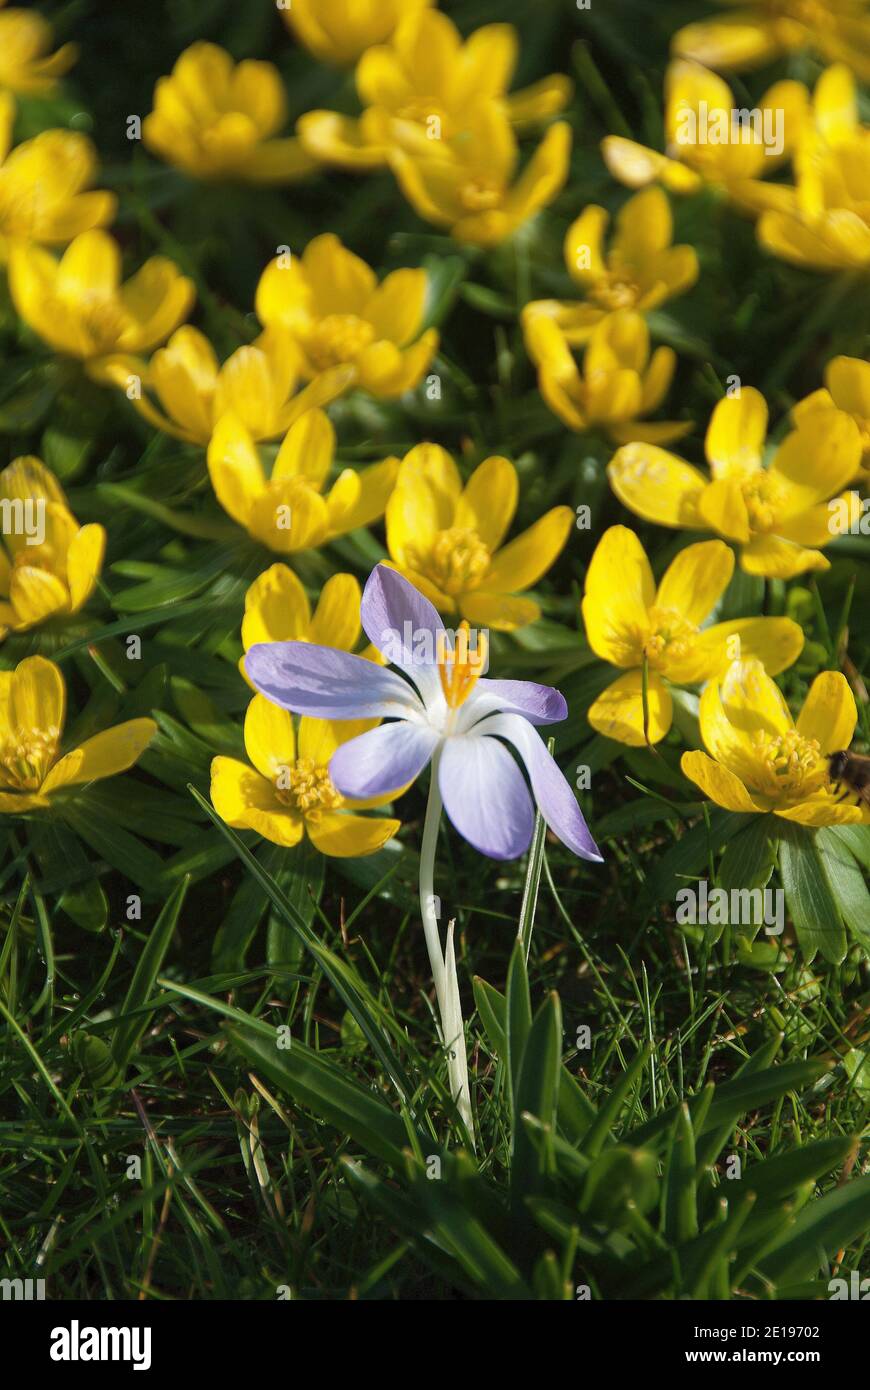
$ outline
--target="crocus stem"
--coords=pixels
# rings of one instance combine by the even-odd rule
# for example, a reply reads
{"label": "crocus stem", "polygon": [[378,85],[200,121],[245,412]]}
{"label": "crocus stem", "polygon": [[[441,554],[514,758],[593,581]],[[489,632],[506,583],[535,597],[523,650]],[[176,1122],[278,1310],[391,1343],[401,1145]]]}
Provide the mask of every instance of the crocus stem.
{"label": "crocus stem", "polygon": [[452,935],[449,929],[446,955],[442,948],[438,922],[438,909],[434,891],[434,865],[442,803],[438,783],[439,749],[435,752],[431,764],[429,792],[421,847],[419,885],[421,914],[439,1011],[442,1040],[447,1051],[450,1090],[473,1144],[474,1138],[461,1008]]}

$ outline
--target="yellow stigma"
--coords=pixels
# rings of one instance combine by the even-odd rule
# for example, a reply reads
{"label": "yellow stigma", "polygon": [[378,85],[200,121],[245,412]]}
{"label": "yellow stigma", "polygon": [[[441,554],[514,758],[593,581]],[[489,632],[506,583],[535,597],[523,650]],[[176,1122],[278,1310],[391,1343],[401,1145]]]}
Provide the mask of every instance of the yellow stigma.
{"label": "yellow stigma", "polygon": [[9,737],[0,749],[0,782],[22,791],[33,791],[38,790],[55,758],[60,735],[60,729],[54,728],[47,731],[33,730],[23,735]]}
{"label": "yellow stigma", "polygon": [[785,500],[787,488],[773,473],[762,471],[753,474],[742,483],[742,493],[748,512],[750,528],[755,532],[768,533],[775,527]]}
{"label": "yellow stigma", "polygon": [[755,772],[753,778],[756,790],[778,799],[804,798],[820,790],[827,783],[827,764],[821,753],[818,740],[804,737],[793,729],[783,734],[770,734],[758,729],[753,735],[755,759]]}
{"label": "yellow stigma", "polygon": [[463,620],[457,632],[453,651],[439,652],[439,672],[442,688],[448,707],[454,710],[460,707],[467,699],[487,665],[488,641],[484,632],[478,632],[476,647],[472,650],[469,644],[470,629],[467,620]]}
{"label": "yellow stigma", "polygon": [[632,281],[619,274],[609,272],[588,290],[588,298],[600,307],[608,311],[634,308],[640,297],[639,287]]}
{"label": "yellow stigma", "polygon": [[682,659],[691,651],[692,643],[699,631],[698,627],[687,620],[675,609],[654,607],[650,610],[649,617],[651,631],[643,646],[643,653],[652,669],[662,669],[668,658]]}
{"label": "yellow stigma", "polygon": [[454,597],[477,586],[489,568],[491,552],[473,529],[453,527],[438,532],[427,553],[415,552],[409,556],[413,567],[428,577],[441,591]]}
{"label": "yellow stigma", "polygon": [[280,770],[276,783],[276,797],[281,804],[297,810],[304,815],[315,814],[320,811],[336,809],[342,805],[343,799],[330,780],[327,767],[316,763],[310,758],[298,758],[293,766],[285,766]]}
{"label": "yellow stigma", "polygon": [[352,361],[375,339],[375,326],[356,315],[336,313],[327,315],[313,325],[305,340],[305,347],[312,364],[320,371]]}

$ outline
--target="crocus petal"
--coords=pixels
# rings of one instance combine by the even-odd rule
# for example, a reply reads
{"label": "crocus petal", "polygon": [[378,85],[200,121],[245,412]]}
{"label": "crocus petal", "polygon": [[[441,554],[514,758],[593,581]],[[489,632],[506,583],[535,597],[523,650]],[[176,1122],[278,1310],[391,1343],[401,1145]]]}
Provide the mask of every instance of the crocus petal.
{"label": "crocus petal", "polygon": [[458,832],[481,853],[500,860],[517,858],[529,847],[534,827],[534,811],[526,783],[515,760],[496,738],[467,736],[447,738],[442,752],[438,769],[439,787],[447,815]]}
{"label": "crocus petal", "polygon": [[548,827],[569,848],[580,857],[591,861],[602,862],[602,857],[592,838],[571,788],[538,734],[525,718],[512,714],[499,714],[489,718],[475,728],[475,735],[489,734],[504,738],[516,748],[529,774],[535,801]]}
{"label": "crocus petal", "polygon": [[551,687],[521,680],[494,680],[481,677],[464,708],[474,711],[491,701],[497,701],[486,713],[497,711],[522,715],[532,724],[541,725],[559,722],[565,719],[568,713],[567,704],[561,692]]}
{"label": "crocus petal", "polygon": [[394,673],[356,655],[306,642],[256,643],[245,656],[245,671],[253,686],[280,708],[325,719],[348,719],[406,716],[420,710],[419,700],[409,685]]}
{"label": "crocus petal", "polygon": [[384,565],[378,565],[372,572],[365,586],[360,607],[362,625],[369,639],[382,653],[386,660],[402,669],[414,683],[425,701],[437,701],[442,693],[437,663],[438,647],[444,643],[444,624],[433,605],[399,573]]}
{"label": "crocus petal", "polygon": [[340,794],[355,800],[363,800],[396,792],[413,782],[431,758],[440,738],[430,727],[401,720],[382,725],[349,741],[336,750],[329,764],[329,776]]}
{"label": "crocus petal", "polygon": [[857,720],[857,710],[854,696],[844,675],[840,672],[826,671],[816,676],[796,723],[797,730],[804,737],[817,740],[822,753],[826,755],[847,749],[851,744]]}

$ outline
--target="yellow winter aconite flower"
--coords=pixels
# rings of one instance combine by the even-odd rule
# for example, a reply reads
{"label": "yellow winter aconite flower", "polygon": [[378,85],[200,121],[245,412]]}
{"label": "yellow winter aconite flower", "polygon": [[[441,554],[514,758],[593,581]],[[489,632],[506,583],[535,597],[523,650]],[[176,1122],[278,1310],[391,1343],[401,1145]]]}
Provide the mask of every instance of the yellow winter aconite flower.
{"label": "yellow winter aconite flower", "polygon": [[292,0],[292,4],[281,6],[282,17],[299,42],[303,44],[320,60],[340,66],[352,65],[371,45],[385,43],[401,21],[431,4],[433,0]]}
{"label": "yellow winter aconite flower", "polygon": [[[313,614],[305,589],[295,573],[284,563],[276,563],[258,577],[246,591],[241,631],[242,642],[245,654],[256,642],[303,641],[351,652],[356,648],[361,632],[360,608],[361,594],[359,583],[354,576],[344,573],[333,574],[324,584]],[[360,655],[382,662],[377,649],[370,645]],[[247,681],[243,656],[239,663],[240,672]]]}
{"label": "yellow winter aconite flower", "polygon": [[669,65],[665,78],[665,154],[659,153],[623,137],[607,136],[601,144],[604,161],[615,178],[634,189],[659,181],[674,193],[692,193],[706,183],[715,186],[746,211],[790,205],[793,195],[787,187],[763,182],[790,154],[806,123],[809,101],[806,87],[794,81],[780,81],[767,91],[753,111],[741,108],[725,80],[698,64],[679,59]]}
{"label": "yellow winter aconite flower", "polygon": [[649,330],[641,314],[621,309],[604,317],[588,334],[581,370],[571,352],[569,334],[549,316],[541,314],[524,315],[523,325],[526,348],[538,371],[539,390],[550,409],[571,429],[581,432],[596,428],[604,430],[614,441],[645,440],[663,443],[675,440],[691,430],[691,423],[641,421],[659,407],[669,389],[676,366],[676,355],[670,347],[660,346],[650,355]]}
{"label": "yellow winter aconite flower", "polygon": [[[789,618],[750,617],[703,626],[725,591],[734,571],[734,554],[724,542],[716,540],[693,544],[676,555],[657,587],[647,556],[637,536],[624,526],[609,527],[596,548],[589,565],[582,608],[589,644],[598,657],[626,671],[593,702],[588,714],[590,725],[603,735],[634,747],[660,741],[671,727],[673,708],[669,685],[693,685],[720,677],[735,655],[759,659],[771,675],[793,664],[804,646],[804,631]],[[644,728],[643,665],[647,667],[647,720]]]}
{"label": "yellow winter aconite flower", "polygon": [[835,497],[855,476],[861,460],[861,439],[855,422],[841,411],[815,411],[782,441],[766,469],[762,461],[768,415],[765,399],[752,387],[743,387],[739,397],[721,399],[712,415],[704,444],[712,478],[672,454],[648,444],[632,443],[618,450],[607,469],[613,491],[624,505],[646,520],[679,528],[710,530],[741,546],[740,563],[745,572],[771,578],[789,579],[809,570],[830,568],[821,551],[861,511],[857,492]]}
{"label": "yellow winter aconite flower", "polygon": [[38,459],[30,456],[17,458],[0,473],[0,508],[5,549],[0,548],[0,637],[11,631],[23,631],[52,617],[78,613],[93,591],[103,562],[106,537],[103,526],[93,523],[80,527],[68,506],[64,492],[53,473]]}
{"label": "yellow winter aconite flower", "polygon": [[387,804],[391,797],[383,797],[364,802],[346,800],[337,792],[329,777],[327,764],[338,746],[375,726],[378,721],[330,721],[302,716],[296,736],[291,714],[258,695],[249,703],[244,726],[245,747],[252,766],[222,755],[213,760],[211,771],[211,797],[216,810],[224,821],[235,828],[251,829],[278,846],[291,847],[299,843],[305,833],[320,852],[333,857],[366,856],[381,848],[401,827],[398,820],[354,814],[360,809]]}
{"label": "yellow winter aconite flower", "polygon": [[682,770],[714,803],[737,813],[772,812],[781,818],[812,827],[870,821],[870,811],[840,799],[829,778],[827,756],[850,746],[857,719],[856,703],[844,675],[830,670],[817,675],[795,724],[781,692],[757,660],[733,662],[721,683],[711,682],[701,696],[699,715],[701,732],[707,751],[684,752],[681,761]]}
{"label": "yellow winter aconite flower", "polygon": [[517,177],[518,146],[508,118],[493,103],[480,107],[469,119],[468,129],[452,142],[432,142],[416,130],[404,148],[393,147],[389,159],[404,194],[421,217],[448,229],[457,240],[485,247],[498,245],[554,199],[564,184],[568,171],[571,141],[570,126],[557,121],[549,129],[521,173]]}
{"label": "yellow winter aconite flower", "polygon": [[592,329],[608,314],[623,308],[646,313],[693,286],[698,276],[698,258],[692,246],[673,245],[673,222],[667,197],[662,190],[653,186],[630,198],[617,216],[615,232],[609,250],[603,247],[610,216],[605,209],[596,205],[587,206],[569,228],[564,241],[564,257],[568,272],[585,297],[583,302],[548,300],[528,302],[522,313],[523,322],[542,314],[553,319],[572,347],[586,342]]}
{"label": "yellow winter aconite flower", "polygon": [[758,223],[758,239],[762,246],[780,258],[798,266],[823,270],[866,270],[870,265],[870,127],[860,124],[854,80],[847,67],[840,65],[827,69],[818,82],[813,100],[814,124],[807,125],[794,158],[797,185],[788,202],[765,212]]}
{"label": "yellow winter aconite flower", "polygon": [[[33,10],[13,8],[0,13],[0,88],[22,94],[43,94],[51,91],[59,78],[70,68],[78,55],[75,45],[67,44],[51,54],[52,28],[42,16]],[[0,9],[7,1],[0,0]]]}
{"label": "yellow winter aconite flower", "polygon": [[722,0],[724,4],[741,6],[737,12],[715,19],[690,24],[677,32],[672,41],[672,49],[677,55],[690,58],[711,67],[737,69],[765,65],[783,56],[805,48],[814,49],[828,61],[840,61],[850,64],[863,78],[870,78],[870,17],[867,0]]}
{"label": "yellow winter aconite flower", "polygon": [[261,277],[256,294],[256,311],[263,324],[282,326],[298,348],[304,376],[310,379],[327,369],[344,364],[353,368],[355,384],[383,398],[396,397],[417,384],[428,366],[439,342],[435,329],[422,333],[428,278],[424,269],[400,269],[386,276],[381,283],[366,262],[348,250],[334,234],[326,233],[310,241],[299,259],[294,257],[285,265],[280,256],[269,264]]}
{"label": "yellow winter aconite flower", "polygon": [[510,24],[491,24],[478,29],[465,41],[448,15],[427,10],[404,17],[389,46],[371,46],[362,56],[354,76],[363,114],[358,120],[332,111],[312,111],[301,117],[296,128],[307,151],[321,161],[364,172],[387,164],[391,147],[417,135],[431,144],[454,139],[472,126],[475,110],[485,103],[495,104],[515,128],[525,128],[558,114],[568,102],[573,87],[569,79],[556,73],[519,92],[508,94],[518,55],[517,31]]}
{"label": "yellow winter aconite flower", "polygon": [[[273,439],[285,432],[306,410],[330,403],[353,381],[353,368],[343,366],[328,370],[294,395],[302,373],[298,350],[283,330],[273,327],[249,345],[237,349],[221,366],[208,339],[198,330],[187,325],[175,331],[165,347],[156,352],[148,363],[134,358],[107,363],[105,375],[125,392],[139,413],[159,430],[190,443],[207,445],[222,417],[232,412],[255,441]],[[162,411],[152,402],[148,393],[153,393]]]}
{"label": "yellow winter aconite flower", "polygon": [[332,465],[335,449],[335,431],[322,410],[309,410],[291,427],[279,449],[268,480],[248,428],[236,414],[227,414],[218,421],[207,452],[208,469],[215,493],[224,510],[256,540],[273,551],[287,554],[320,546],[339,535],[368,525],[381,517],[394,484],[399,461],[391,457],[359,471],[344,469],[324,496],[323,491]]}
{"label": "yellow winter aconite flower", "polygon": [[387,545],[395,567],[444,614],[458,613],[472,625],[508,631],[538,619],[540,606],[529,598],[516,596],[518,591],[529,589],[548,571],[564,546],[575,516],[569,507],[554,507],[514,540],[501,545],[516,512],[519,487],[516,469],[505,457],[490,456],[477,467],[464,487],[454,459],[441,447],[426,442],[412,449],[402,461],[386,511]]}
{"label": "yellow winter aconite flower", "polygon": [[118,204],[115,195],[104,191],[87,191],[96,174],[97,162],[93,144],[85,135],[65,130],[47,130],[12,149],[12,133],[15,111],[13,99],[0,91],[0,259],[5,259],[10,244],[17,240],[62,246],[84,231],[111,222]]}
{"label": "yellow winter aconite flower", "polygon": [[819,410],[839,410],[851,416],[859,431],[863,451],[859,476],[864,480],[870,479],[870,363],[858,358],[839,356],[829,361],[825,369],[825,387],[811,394],[793,408],[792,416],[796,423],[801,423],[813,412]]}
{"label": "yellow winter aconite flower", "polygon": [[116,775],[131,768],[145,750],[158,728],[153,720],[139,717],[98,733],[61,757],[60,747],[65,715],[66,695],[64,679],[57,665],[37,655],[23,660],[14,671],[0,672],[0,813],[16,814],[48,807],[52,796],[65,789]]}
{"label": "yellow winter aconite flower", "polygon": [[119,354],[146,352],[163,342],[189,313],[195,298],[194,282],[183,276],[173,262],[163,257],[150,258],[128,281],[121,283],[121,255],[117,243],[106,233],[95,229],[78,235],[59,259],[39,246],[17,245],[10,252],[9,281],[13,302],[22,319],[56,351],[81,360],[95,380],[104,380],[107,360]]}
{"label": "yellow winter aconite flower", "polygon": [[295,138],[272,139],[287,121],[286,97],[279,73],[271,63],[247,60],[236,65],[228,53],[214,44],[198,41],[180,55],[170,76],[158,79],[154,94],[154,110],[143,120],[142,138],[150,150],[191,177],[201,179],[234,179],[256,183],[285,183],[308,174],[316,166]]}

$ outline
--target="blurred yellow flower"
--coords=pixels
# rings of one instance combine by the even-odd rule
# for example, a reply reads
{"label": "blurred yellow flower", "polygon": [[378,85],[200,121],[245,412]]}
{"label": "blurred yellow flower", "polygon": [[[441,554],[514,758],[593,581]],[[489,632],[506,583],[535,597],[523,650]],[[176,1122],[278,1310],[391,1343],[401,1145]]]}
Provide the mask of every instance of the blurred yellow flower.
{"label": "blurred yellow flower", "polygon": [[[306,641],[351,652],[356,648],[361,632],[360,608],[361,590],[355,576],[345,573],[333,574],[324,584],[313,613],[304,587],[294,572],[284,563],[276,563],[258,577],[246,591],[241,631],[242,642],[245,654],[255,642]],[[360,654],[382,663],[377,648],[370,645]],[[238,664],[241,674],[247,680],[243,656]]]}
{"label": "blurred yellow flower", "polygon": [[[23,94],[42,94],[52,91],[58,78],[66,72],[75,61],[77,54],[76,45],[66,44],[51,55],[52,29],[49,23],[36,11],[13,8],[0,13],[0,89]],[[7,0],[0,0],[1,9]]]}
{"label": "blurred yellow flower", "polygon": [[851,416],[859,430],[862,448],[861,466],[857,477],[870,482],[870,363],[861,359],[844,356],[839,356],[830,360],[825,369],[825,386],[799,402],[792,410],[792,417],[798,425],[816,410],[839,410]]}
{"label": "blurred yellow flower", "polygon": [[739,12],[721,18],[691,23],[678,31],[672,41],[672,51],[679,56],[693,59],[710,67],[735,69],[762,66],[804,48],[814,49],[827,60],[847,62],[863,78],[870,79],[870,17],[866,0],[721,0],[726,4],[740,6]]}
{"label": "blurred yellow flower", "polygon": [[491,24],[478,29],[465,41],[450,18],[438,11],[427,10],[404,17],[389,46],[372,46],[362,55],[354,78],[364,114],[358,119],[324,109],[305,113],[296,126],[307,152],[321,161],[364,172],[387,164],[391,147],[417,135],[431,143],[452,140],[471,127],[475,111],[484,103],[494,103],[515,128],[525,129],[558,114],[569,101],[573,85],[568,78],[556,73],[519,92],[507,94],[519,54],[517,32],[510,24]]}
{"label": "blurred yellow flower", "polygon": [[117,205],[116,195],[103,191],[86,191],[95,177],[97,162],[93,144],[85,135],[65,130],[47,130],[11,149],[15,108],[12,98],[0,91],[0,260],[7,257],[10,244],[18,240],[62,246],[80,233],[112,221]]}
{"label": "blurred yellow flower", "polygon": [[256,183],[285,183],[307,175],[316,165],[295,138],[272,139],[287,121],[286,94],[278,71],[271,63],[248,60],[235,64],[229,54],[214,44],[197,41],[180,55],[170,76],[159,78],[154,91],[154,109],[143,121],[142,137],[151,152],[196,179],[228,179]]}
{"label": "blurred yellow flower", "polygon": [[149,718],[132,719],[95,735],[61,757],[60,746],[65,717],[66,694],[64,680],[58,665],[37,655],[23,660],[14,670],[0,673],[0,813],[18,814],[48,807],[52,796],[61,791],[115,775],[129,769],[145,751],[158,726]]}
{"label": "blurred yellow flower", "polygon": [[[307,410],[332,402],[353,380],[353,368],[343,366],[326,370],[295,395],[301,372],[299,353],[285,331],[274,327],[265,331],[251,344],[237,349],[221,366],[208,339],[198,330],[187,325],[175,331],[165,348],[158,350],[147,364],[137,359],[117,359],[106,366],[105,375],[126,394],[140,414],[159,430],[190,443],[207,445],[221,418],[232,411],[255,441],[278,438]],[[155,396],[163,412],[150,401],[149,391]]]}
{"label": "blurred yellow flower", "polygon": [[165,339],[189,313],[195,298],[195,286],[165,257],[151,257],[129,280],[121,284],[121,255],[116,241],[104,231],[92,230],[77,236],[59,259],[38,246],[16,245],[10,250],[9,282],[13,303],[24,322],[56,351],[83,361],[90,376],[103,381],[107,360],[117,355],[150,351]]}
{"label": "blurred yellow flower", "polygon": [[633,442],[618,450],[608,467],[609,482],[620,501],[638,515],[657,524],[690,529],[712,530],[741,546],[740,561],[743,571],[765,577],[788,579],[807,571],[830,568],[820,550],[861,512],[857,493],[838,494],[855,476],[861,460],[861,439],[855,422],[842,411],[813,412],[781,442],[767,468],[762,463],[768,416],[766,401],[753,387],[743,387],[739,397],[723,398],[714,409],[704,442],[712,478],[661,448]]}
{"label": "blurred yellow flower", "polygon": [[684,752],[681,761],[683,773],[717,804],[734,813],[773,813],[783,819],[812,827],[870,821],[870,809],[841,800],[829,777],[827,756],[850,746],[857,718],[855,699],[843,674],[829,670],[815,677],[796,724],[778,687],[756,659],[732,663],[721,684],[711,681],[701,696],[699,716],[702,737],[709,754],[700,751]]}
{"label": "blurred yellow flower", "polygon": [[283,19],[298,40],[322,61],[340,66],[352,65],[371,45],[386,43],[400,21],[431,4],[433,0],[294,0],[289,4],[280,6]]}
{"label": "blurred yellow flower", "polygon": [[346,364],[354,369],[354,384],[383,398],[398,396],[418,383],[438,346],[438,333],[431,329],[421,334],[427,290],[427,275],[424,269],[401,269],[387,275],[381,284],[366,262],[348,250],[334,234],[327,233],[310,240],[300,258],[276,258],[266,268],[258,284],[255,305],[260,320],[267,325],[278,324],[286,330],[298,348],[304,377],[310,379],[330,367]]}
{"label": "blurred yellow flower", "polygon": [[790,193],[790,200],[763,213],[758,225],[759,244],[780,258],[802,267],[823,270],[866,270],[870,265],[870,127],[860,124],[853,74],[844,66],[839,65],[827,69],[817,84],[813,100],[814,122],[807,123],[794,159],[797,188]]}
{"label": "blurred yellow flower", "polygon": [[429,141],[420,128],[408,126],[403,147],[395,146],[390,150],[390,164],[406,197],[421,217],[448,229],[457,240],[485,247],[498,245],[554,199],[564,185],[568,172],[571,142],[571,129],[564,121],[551,125],[522,171],[517,176],[518,146],[509,120],[497,104],[491,102],[479,106],[469,115],[467,128],[452,141]]}
{"label": "blurred yellow flower", "polygon": [[569,428],[581,432],[600,427],[616,442],[631,440],[671,442],[691,430],[691,422],[648,422],[640,420],[658,409],[670,387],[676,365],[676,355],[670,347],[660,346],[650,355],[649,332],[643,316],[630,310],[619,310],[604,317],[589,333],[581,371],[571,352],[568,334],[550,317],[536,313],[523,318],[525,344],[530,357],[537,368],[539,389],[548,406]]}
{"label": "blurred yellow flower", "polygon": [[425,443],[414,447],[401,462],[394,490],[385,508],[387,545],[395,567],[444,614],[458,613],[472,625],[508,631],[538,619],[540,606],[528,597],[518,597],[516,592],[531,588],[549,570],[566,543],[575,516],[568,506],[552,508],[512,541],[501,545],[516,512],[519,488],[516,469],[505,457],[488,457],[474,471],[464,487],[454,460],[441,446]]}
{"label": "blurred yellow flower", "polygon": [[377,721],[330,721],[303,716],[299,721],[298,744],[291,714],[257,694],[248,706],[244,727],[245,749],[252,765],[222,755],[213,759],[211,771],[211,798],[220,817],[234,828],[251,829],[278,846],[291,847],[299,843],[305,833],[318,851],[333,858],[369,855],[382,847],[401,828],[399,820],[357,815],[356,810],[385,805],[393,796],[363,802],[346,800],[335,790],[328,773],[329,760],[340,745],[375,726]]}
{"label": "blurred yellow flower", "polygon": [[324,412],[314,408],[300,417],[288,432],[279,449],[268,480],[249,429],[236,414],[225,414],[218,422],[208,448],[208,468],[215,494],[224,510],[256,540],[273,551],[286,554],[320,546],[339,535],[370,524],[382,516],[396,477],[399,462],[393,457],[358,471],[344,468],[324,497],[323,491],[332,466],[336,443],[334,429]]}
{"label": "blurred yellow flower", "polygon": [[[721,677],[733,657],[758,658],[772,676],[795,662],[805,643],[802,627],[788,618],[750,617],[703,626],[731,580],[735,565],[733,550],[717,539],[688,546],[673,559],[657,587],[643,546],[632,530],[616,525],[607,530],[595,550],[588,568],[582,610],[589,645],[600,658],[626,671],[600,694],[587,713],[595,731],[632,747],[660,741],[671,727],[673,708],[669,685],[693,685]],[[647,719],[644,727],[643,664],[647,665]]]}
{"label": "blurred yellow flower", "polygon": [[752,111],[740,107],[726,81],[698,64],[679,59],[670,64],[665,75],[665,129],[666,149],[664,155],[623,137],[607,136],[602,143],[602,154],[612,176],[633,189],[658,181],[674,193],[692,193],[707,182],[720,190],[745,211],[756,212],[768,207],[790,206],[794,193],[786,186],[762,182],[790,155],[806,123],[809,103],[807,90],[800,82],[779,81],[766,92]]}
{"label": "blurred yellow flower", "polygon": [[0,548],[0,638],[10,631],[22,631],[53,617],[75,613],[81,609],[93,591],[102,566],[106,537],[103,526],[93,523],[80,527],[54,474],[36,457],[25,456],[16,459],[0,473],[0,501],[5,549]]}
{"label": "blurred yellow flower", "polygon": [[589,204],[569,228],[564,241],[564,257],[568,272],[585,297],[582,302],[553,300],[531,301],[521,311],[524,325],[533,316],[544,315],[553,319],[572,347],[586,342],[594,326],[610,313],[624,308],[646,313],[693,286],[698,276],[697,252],[689,245],[672,246],[673,222],[667,196],[661,189],[652,186],[629,199],[618,215],[610,249],[604,252],[604,239],[610,216],[604,208]]}

